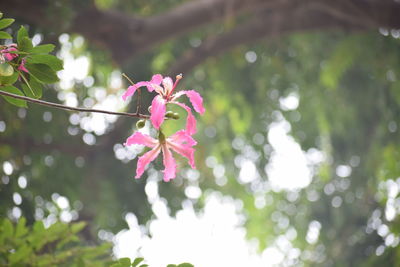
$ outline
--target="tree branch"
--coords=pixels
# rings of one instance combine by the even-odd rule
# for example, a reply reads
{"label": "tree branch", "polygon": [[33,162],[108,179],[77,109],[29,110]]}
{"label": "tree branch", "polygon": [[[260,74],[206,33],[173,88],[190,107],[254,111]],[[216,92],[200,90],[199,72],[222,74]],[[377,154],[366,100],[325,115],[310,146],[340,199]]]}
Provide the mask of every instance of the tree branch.
{"label": "tree branch", "polygon": [[244,14],[267,7],[277,6],[288,0],[271,0],[267,1],[263,0],[198,0],[196,1],[190,1],[180,5],[162,14],[150,17],[146,21],[145,28],[155,33],[158,40],[162,40],[181,34],[198,27],[217,21],[225,19],[230,16],[237,17]]}
{"label": "tree branch", "polygon": [[[169,73],[178,73],[182,70],[189,72],[196,66],[202,63],[207,59],[229,50],[239,45],[250,43],[266,38],[272,38],[294,32],[333,29],[340,29],[356,31],[358,30],[375,29],[379,27],[400,27],[400,16],[395,14],[400,14],[400,5],[383,1],[379,3],[374,1],[375,6],[368,6],[364,7],[356,0],[352,0],[354,8],[349,9],[347,5],[340,6],[339,3],[329,1],[305,1],[297,4],[289,3],[280,7],[276,7],[272,9],[268,8],[260,11],[256,18],[254,18],[246,23],[238,26],[229,32],[224,33],[207,39],[198,47],[190,49],[184,53],[174,64],[169,70]],[[380,11],[388,16],[376,16]],[[365,12],[369,8],[370,13]]]}
{"label": "tree branch", "polygon": [[115,112],[96,109],[82,108],[78,108],[67,106],[60,104],[49,102],[32,98],[18,95],[3,91],[0,90],[0,95],[2,95],[18,99],[21,99],[29,102],[38,104],[55,108],[66,110],[82,112],[98,113],[102,113],[112,115],[126,116],[131,117],[144,119],[148,119],[149,117],[150,116],[138,113]]}
{"label": "tree branch", "polygon": [[[281,16],[282,20],[290,21],[294,24],[301,25],[316,14],[323,13],[327,15],[313,21],[315,28],[324,24],[325,19],[330,20],[335,19],[336,26],[345,26],[350,30],[359,29],[362,23],[369,29],[381,27],[392,28],[400,28],[400,5],[396,1],[380,0],[350,0],[342,1],[312,0],[199,0],[188,1],[162,13],[149,17],[141,17],[119,11],[97,9],[95,5],[79,2],[72,2],[80,7],[70,6],[70,16],[65,18],[63,10],[69,8],[44,0],[15,0],[13,1],[0,1],[0,8],[6,15],[19,17],[29,23],[35,24],[45,28],[50,28],[56,32],[73,32],[81,34],[90,41],[111,51],[114,60],[121,65],[125,63],[130,59],[141,52],[149,50],[164,40],[171,39],[205,25],[232,17],[241,21],[238,27],[252,19],[255,13],[261,10],[268,10],[264,16]],[[307,14],[299,17],[295,20],[291,17],[295,9],[307,8]],[[295,27],[297,31],[308,30],[301,27]],[[50,8],[53,15],[49,16],[46,12]],[[244,40],[241,35],[235,37]],[[314,8],[308,8],[311,4]],[[271,27],[265,23],[265,27]],[[69,24],[64,22],[69,20]]]}

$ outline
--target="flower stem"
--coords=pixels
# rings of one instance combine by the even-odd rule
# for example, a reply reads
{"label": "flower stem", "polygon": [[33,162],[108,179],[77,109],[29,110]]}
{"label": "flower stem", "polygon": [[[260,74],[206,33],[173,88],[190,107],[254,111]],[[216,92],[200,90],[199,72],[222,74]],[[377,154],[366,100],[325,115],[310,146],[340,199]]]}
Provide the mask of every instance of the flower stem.
{"label": "flower stem", "polygon": [[111,115],[115,115],[132,117],[144,119],[148,119],[150,117],[147,115],[141,114],[136,112],[136,113],[115,112],[103,110],[95,109],[83,108],[79,108],[67,106],[60,104],[45,101],[32,98],[24,96],[22,96],[14,94],[0,90],[0,95],[2,95],[19,99],[25,100],[29,102],[38,104],[55,108],[66,110],[82,112],[98,113],[102,113]]}

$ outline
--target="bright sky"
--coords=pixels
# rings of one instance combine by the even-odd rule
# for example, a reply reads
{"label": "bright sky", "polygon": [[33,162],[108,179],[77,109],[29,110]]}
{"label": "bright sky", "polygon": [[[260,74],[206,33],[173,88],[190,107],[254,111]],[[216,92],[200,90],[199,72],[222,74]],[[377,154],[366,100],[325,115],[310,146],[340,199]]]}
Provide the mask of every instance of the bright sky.
{"label": "bright sky", "polygon": [[284,258],[284,253],[291,255],[292,259],[300,257],[300,251],[292,247],[286,235],[281,237],[278,243],[264,250],[261,254],[257,253],[257,242],[247,241],[245,237],[246,231],[242,225],[243,220],[232,198],[224,197],[217,193],[212,193],[207,197],[204,209],[196,213],[190,203],[186,202],[181,210],[177,213],[176,217],[170,217],[163,201],[154,201],[153,210],[158,217],[151,221],[148,228],[138,225],[135,215],[129,213],[126,218],[130,228],[117,234],[114,239],[116,244],[114,251],[117,257],[130,257],[143,256],[150,266],[165,266],[169,263],[175,263],[189,262],[197,266],[219,267],[224,266],[241,267],[246,266],[263,267],[281,263]]}

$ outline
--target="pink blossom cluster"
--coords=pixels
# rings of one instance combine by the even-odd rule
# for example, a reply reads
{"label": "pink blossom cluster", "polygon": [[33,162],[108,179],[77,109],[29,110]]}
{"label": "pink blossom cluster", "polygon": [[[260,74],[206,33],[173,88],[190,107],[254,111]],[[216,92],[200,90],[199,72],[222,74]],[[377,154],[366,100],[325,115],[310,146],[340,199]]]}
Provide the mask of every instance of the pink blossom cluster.
{"label": "pink blossom cluster", "polygon": [[[122,97],[125,101],[130,96],[132,96],[141,87],[146,87],[149,92],[156,92],[157,94],[152,101],[150,112],[150,120],[154,128],[158,130],[158,139],[142,133],[136,132],[127,139],[125,145],[127,146],[135,144],[144,145],[152,149],[139,158],[137,165],[136,178],[140,178],[148,164],[157,158],[161,151],[163,155],[164,173],[164,181],[169,181],[175,178],[176,174],[176,162],[170,150],[172,150],[188,159],[190,167],[195,168],[194,157],[195,149],[192,147],[198,143],[191,136],[196,133],[196,121],[191,108],[183,103],[178,102],[178,98],[184,94],[188,97],[195,111],[201,114],[205,112],[203,104],[203,100],[199,93],[193,90],[174,92],[179,80],[182,79],[182,75],[177,75],[175,82],[169,77],[164,77],[159,74],[155,74],[150,81],[141,81],[129,87]],[[174,104],[179,106],[187,111],[186,128],[178,131],[170,137],[166,137],[161,130],[161,125],[164,123],[168,104]]]}
{"label": "pink blossom cluster", "polygon": [[[8,45],[4,49],[0,50],[0,55],[7,61],[11,61],[18,57],[19,55],[15,53],[9,53],[11,52],[18,51],[17,46],[15,43]],[[28,71],[25,66],[26,61],[24,57],[21,61],[19,67],[18,65],[18,70],[20,70],[28,73]]]}

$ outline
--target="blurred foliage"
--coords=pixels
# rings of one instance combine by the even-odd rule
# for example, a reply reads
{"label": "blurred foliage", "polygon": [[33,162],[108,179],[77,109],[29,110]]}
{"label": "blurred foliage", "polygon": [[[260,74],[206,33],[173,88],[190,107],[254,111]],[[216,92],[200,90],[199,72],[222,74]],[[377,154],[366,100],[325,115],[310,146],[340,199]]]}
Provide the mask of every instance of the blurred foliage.
{"label": "blurred foliage", "polygon": [[[400,59],[399,39],[389,33],[319,33],[295,34],[246,46],[241,46],[216,58],[211,58],[191,73],[186,73],[179,88],[196,89],[205,97],[206,113],[198,119],[196,162],[199,178],[193,178],[187,168],[180,168],[179,176],[171,183],[162,183],[160,174],[153,171],[162,169],[161,162],[156,163],[140,180],[134,180],[135,160],[128,161],[138,155],[117,157],[125,138],[130,135],[136,122],[125,119],[109,123],[105,132],[99,134],[83,125],[91,117],[83,113],[77,118],[68,113],[32,105],[27,109],[14,107],[3,102],[0,106],[0,120],[4,125],[0,138],[0,161],[3,165],[0,187],[0,216],[15,219],[23,214],[30,226],[39,220],[62,220],[63,209],[57,205],[57,199],[64,195],[70,202],[68,211],[75,215],[68,220],[84,219],[90,221],[88,240],[97,240],[97,232],[102,229],[116,233],[127,226],[123,215],[132,211],[143,225],[154,217],[145,189],[147,179],[158,179],[160,196],[166,200],[172,213],[180,209],[183,200],[189,199],[200,210],[209,191],[218,191],[237,200],[246,219],[247,236],[258,240],[260,250],[273,245],[281,238],[287,238],[301,253],[297,260],[285,254],[284,264],[300,266],[396,266],[400,252],[398,248],[400,231],[399,212],[400,165],[399,160],[400,141],[398,131],[400,120]],[[213,25],[201,31],[166,42],[117,70],[107,51],[100,50],[85,40],[79,46],[75,40],[80,36],[64,35],[68,40],[57,45],[57,52],[69,46],[74,59],[83,56],[91,59],[88,75],[94,79],[92,85],[76,78],[69,89],[54,85],[44,92],[44,97],[51,101],[63,101],[62,94],[73,94],[79,105],[95,106],[108,96],[117,95],[129,85],[112,86],[111,72],[125,72],[136,81],[147,80],[155,73],[168,73],[168,68],[187,49],[200,43],[206,32],[218,32],[226,26]],[[311,183],[303,189],[288,190],[275,189],[265,170],[275,152],[268,136],[271,123],[284,121],[289,124],[288,134],[298,142],[304,152],[321,151],[325,161],[310,166],[313,175]],[[184,1],[110,1],[96,0],[98,8],[112,8],[147,16],[158,13]],[[246,159],[256,166],[256,177],[249,180],[240,179],[240,172]],[[198,186],[203,193],[199,199],[191,198],[184,193],[187,186]],[[281,102],[291,94],[300,100],[297,108],[286,108]],[[311,225],[320,225],[316,241],[308,237]],[[30,35],[44,34],[46,30],[30,25]],[[83,141],[87,136],[94,137],[95,142],[90,145]],[[339,170],[344,167],[351,172],[347,175],[341,175]],[[12,171],[6,174],[4,164],[11,164]],[[151,99],[145,97],[143,101],[143,111]],[[14,201],[16,193],[22,197],[19,204]],[[182,113],[179,121],[183,126],[184,120],[181,109],[173,109]],[[12,34],[16,32],[20,25],[14,25]],[[21,186],[21,179],[27,181],[27,186]],[[134,99],[129,109],[136,109]],[[378,230],[386,227],[390,230],[384,232]],[[116,264],[123,266],[125,259]]]}
{"label": "blurred foliage", "polygon": [[77,235],[86,225],[82,222],[68,225],[60,222],[56,222],[46,229],[42,221],[38,221],[31,227],[26,227],[26,220],[23,216],[15,225],[8,219],[2,219],[0,223],[0,264],[3,266],[110,266],[112,261],[109,255],[111,244],[104,243],[100,246],[88,246],[84,244]]}

